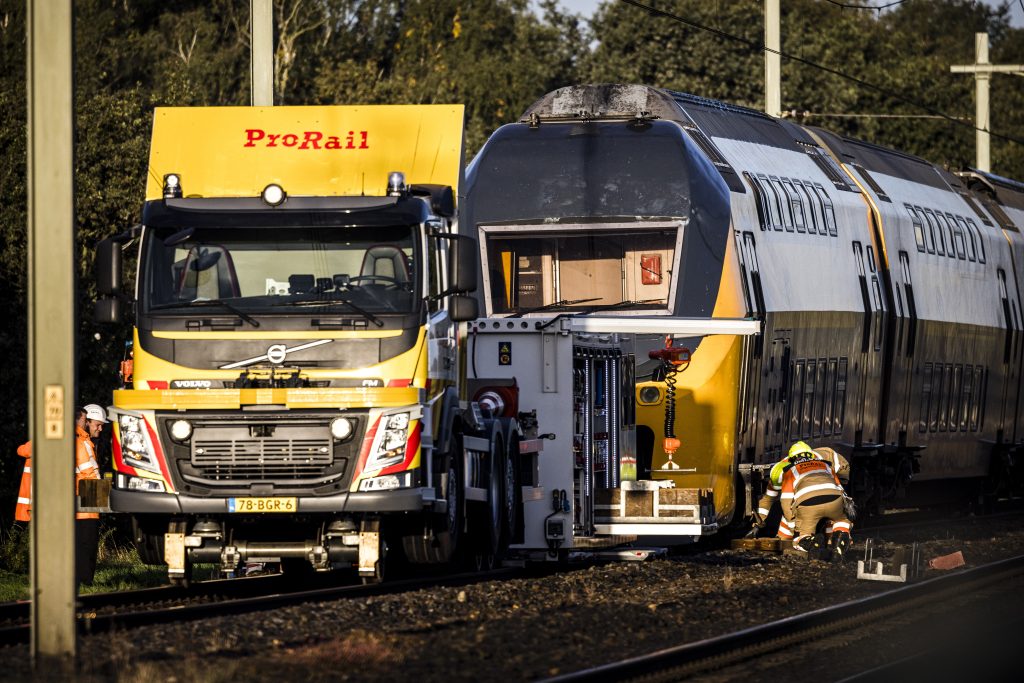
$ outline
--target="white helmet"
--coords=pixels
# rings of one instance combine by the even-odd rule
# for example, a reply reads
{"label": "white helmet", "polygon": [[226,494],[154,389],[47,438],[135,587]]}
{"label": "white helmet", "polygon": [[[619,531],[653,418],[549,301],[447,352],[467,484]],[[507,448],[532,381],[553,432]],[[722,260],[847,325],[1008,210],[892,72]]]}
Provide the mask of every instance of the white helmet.
{"label": "white helmet", "polygon": [[86,419],[93,420],[103,423],[107,423],[107,413],[104,408],[96,404],[88,404],[83,407]]}

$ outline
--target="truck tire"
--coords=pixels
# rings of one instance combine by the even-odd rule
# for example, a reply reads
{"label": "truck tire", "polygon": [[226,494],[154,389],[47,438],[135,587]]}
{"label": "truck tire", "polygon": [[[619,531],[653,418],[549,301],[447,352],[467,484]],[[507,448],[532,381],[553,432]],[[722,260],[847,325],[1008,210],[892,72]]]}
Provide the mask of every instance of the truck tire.
{"label": "truck tire", "polygon": [[133,540],[141,562],[148,565],[165,565],[164,554],[164,534],[167,529],[167,521],[161,520],[155,524],[151,522],[142,523],[135,517],[131,518],[131,531]]}
{"label": "truck tire", "polygon": [[462,441],[461,433],[456,431],[451,440],[451,452],[442,458],[442,465],[436,475],[440,477],[441,495],[447,503],[445,513],[424,513],[409,523],[402,535],[402,547],[408,561],[417,564],[439,564],[451,561],[456,555],[463,536],[464,518],[464,488]]}

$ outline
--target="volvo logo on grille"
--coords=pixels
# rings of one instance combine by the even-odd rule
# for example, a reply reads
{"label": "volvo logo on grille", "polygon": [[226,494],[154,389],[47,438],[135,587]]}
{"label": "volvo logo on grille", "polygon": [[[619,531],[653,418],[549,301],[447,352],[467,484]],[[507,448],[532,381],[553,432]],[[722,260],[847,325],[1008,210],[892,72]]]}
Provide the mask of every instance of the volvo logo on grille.
{"label": "volvo logo on grille", "polygon": [[268,361],[274,364],[280,364],[284,362],[289,354],[330,343],[332,339],[323,339],[302,344],[289,348],[282,344],[276,344],[272,345],[267,349],[267,353],[263,355],[219,366],[222,369],[232,369],[245,366],[264,361]]}
{"label": "volvo logo on grille", "polygon": [[269,347],[267,351],[267,359],[274,364],[281,364],[286,359],[288,351],[287,347],[282,344],[276,344]]}

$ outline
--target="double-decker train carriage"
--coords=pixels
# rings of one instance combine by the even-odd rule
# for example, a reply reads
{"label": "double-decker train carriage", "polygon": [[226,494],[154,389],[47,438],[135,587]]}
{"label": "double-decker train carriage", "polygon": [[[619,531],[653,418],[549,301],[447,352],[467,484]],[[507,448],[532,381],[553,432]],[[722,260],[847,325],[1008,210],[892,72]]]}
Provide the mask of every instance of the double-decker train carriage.
{"label": "double-decker train carriage", "polygon": [[[953,174],[916,157],[777,119],[746,108],[645,86],[589,85],[564,88],[548,94],[492,136],[469,167],[460,231],[479,240],[484,277],[478,300],[488,315],[529,318],[558,312],[575,321],[596,313],[635,324],[635,353],[651,359],[636,365],[636,468],[621,467],[622,490],[673,487],[712,491],[716,519],[720,524],[744,515],[761,482],[760,474],[796,439],[834,447],[853,461],[853,494],[874,509],[910,491],[919,496],[984,491],[1007,479],[1023,440],[1020,399],[1022,246],[1018,228],[1024,221],[1024,193],[1020,184],[984,173]],[[670,335],[667,349],[655,334],[657,323],[706,315],[718,318],[752,317],[764,323],[760,335]],[[610,522],[627,521],[622,509],[612,511]],[[624,496],[615,486],[604,497]]]}

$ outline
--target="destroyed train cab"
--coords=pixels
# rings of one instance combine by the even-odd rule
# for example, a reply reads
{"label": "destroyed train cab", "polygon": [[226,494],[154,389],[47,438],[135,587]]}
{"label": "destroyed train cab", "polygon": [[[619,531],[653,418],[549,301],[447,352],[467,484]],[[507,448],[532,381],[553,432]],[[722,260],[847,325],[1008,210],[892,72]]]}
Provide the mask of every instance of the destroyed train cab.
{"label": "destroyed train cab", "polygon": [[[450,451],[459,414],[457,322],[475,316],[475,303],[461,294],[476,287],[474,254],[452,230],[462,154],[462,106],[168,108],[155,111],[147,191],[140,224],[99,244],[97,319],[115,322],[126,299],[135,315],[131,362],[110,409],[114,423],[112,511],[131,515],[139,552],[146,562],[167,564],[172,581],[187,582],[194,562],[214,563],[231,576],[246,562],[281,562],[285,568],[353,566],[366,581],[382,577],[386,533],[423,561],[449,560],[451,548],[438,540],[459,502],[446,499]],[[121,291],[122,252],[138,255],[134,297]]]}

